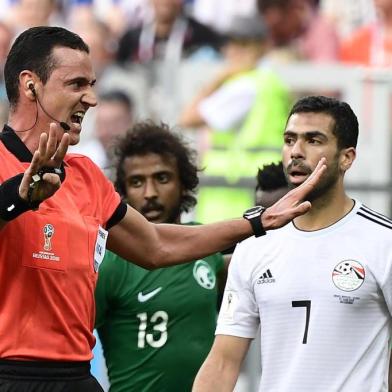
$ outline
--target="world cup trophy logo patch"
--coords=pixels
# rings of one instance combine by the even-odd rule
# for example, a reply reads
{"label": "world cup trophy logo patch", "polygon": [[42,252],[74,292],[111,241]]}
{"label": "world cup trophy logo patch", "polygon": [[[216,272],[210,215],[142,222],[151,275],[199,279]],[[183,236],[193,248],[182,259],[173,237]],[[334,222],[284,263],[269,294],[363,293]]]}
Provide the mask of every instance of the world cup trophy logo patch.
{"label": "world cup trophy logo patch", "polygon": [[358,262],[354,260],[344,260],[336,265],[333,271],[332,275],[332,279],[335,286],[341,290],[346,291],[353,291],[359,288],[363,283],[365,279],[365,270],[363,266]]}
{"label": "world cup trophy logo patch", "polygon": [[53,248],[52,247],[51,241],[55,231],[53,225],[51,224],[46,224],[43,229],[44,239],[44,249],[45,251],[49,251]]}

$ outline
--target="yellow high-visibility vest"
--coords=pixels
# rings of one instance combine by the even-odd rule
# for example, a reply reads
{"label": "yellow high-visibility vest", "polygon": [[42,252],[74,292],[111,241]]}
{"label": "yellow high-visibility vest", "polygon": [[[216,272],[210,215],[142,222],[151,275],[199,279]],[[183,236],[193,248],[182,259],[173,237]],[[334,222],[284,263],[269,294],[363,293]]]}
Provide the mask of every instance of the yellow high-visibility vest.
{"label": "yellow high-visibility vest", "polygon": [[231,186],[227,187],[202,186],[199,191],[196,218],[204,223],[241,216],[243,211],[254,204],[254,189],[237,187],[240,178],[253,178],[256,186],[256,179],[257,169],[265,164],[280,161],[283,142],[283,133],[291,103],[290,95],[287,88],[277,75],[270,70],[264,69],[255,69],[230,79],[225,83],[231,83],[240,79],[250,79],[256,85],[257,91],[253,105],[239,129],[235,129],[222,132],[214,132],[212,136],[212,145],[203,158],[204,175],[210,177],[217,177],[223,179]]}

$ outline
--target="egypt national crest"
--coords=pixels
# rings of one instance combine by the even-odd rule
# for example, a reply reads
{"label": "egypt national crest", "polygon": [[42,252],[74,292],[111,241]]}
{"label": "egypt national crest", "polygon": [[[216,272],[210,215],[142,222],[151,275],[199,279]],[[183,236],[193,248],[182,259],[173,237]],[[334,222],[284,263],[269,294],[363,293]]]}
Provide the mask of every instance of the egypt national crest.
{"label": "egypt national crest", "polygon": [[353,291],[359,288],[363,283],[365,279],[365,270],[363,266],[357,261],[353,260],[344,260],[336,265],[332,273],[332,279],[335,286],[341,290],[346,291]]}
{"label": "egypt national crest", "polygon": [[199,285],[206,289],[212,289],[215,287],[216,279],[215,274],[213,270],[209,264],[206,261],[202,260],[198,260],[195,264],[193,268],[193,275],[195,279]]}

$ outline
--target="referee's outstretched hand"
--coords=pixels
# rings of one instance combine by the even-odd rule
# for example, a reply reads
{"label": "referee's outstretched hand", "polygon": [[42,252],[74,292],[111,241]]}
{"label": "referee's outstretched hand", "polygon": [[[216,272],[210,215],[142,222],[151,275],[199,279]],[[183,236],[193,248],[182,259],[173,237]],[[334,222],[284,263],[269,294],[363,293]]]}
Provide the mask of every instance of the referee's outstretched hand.
{"label": "referee's outstretched hand", "polygon": [[262,214],[262,223],[265,230],[276,229],[285,225],[296,217],[305,214],[311,207],[311,203],[308,201],[304,201],[306,197],[315,187],[326,170],[326,158],[321,158],[315,169],[307,179],[299,186],[286,194]]}
{"label": "referee's outstretched hand", "polygon": [[[34,153],[31,163],[25,172],[19,188],[19,194],[22,199],[32,202],[40,202],[49,198],[60,188],[61,184],[60,174],[54,172],[47,172],[47,170],[40,174],[40,170],[44,168],[51,169],[59,169],[61,165],[68,148],[69,142],[69,135],[63,131],[59,124],[51,123],[48,135],[43,132],[40,136],[38,148]],[[59,144],[57,135],[61,132],[63,133]]]}

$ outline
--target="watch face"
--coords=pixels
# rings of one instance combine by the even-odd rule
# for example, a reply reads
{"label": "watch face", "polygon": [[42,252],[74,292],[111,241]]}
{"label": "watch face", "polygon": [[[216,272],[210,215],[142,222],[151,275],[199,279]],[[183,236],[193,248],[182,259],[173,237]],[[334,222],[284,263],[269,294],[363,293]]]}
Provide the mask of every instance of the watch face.
{"label": "watch face", "polygon": [[249,209],[244,213],[248,214],[252,214],[263,211],[265,208],[261,206],[256,206],[254,207],[253,207]]}
{"label": "watch face", "polygon": [[255,206],[245,211],[244,216],[245,217],[249,218],[260,215],[265,209],[265,207],[261,206]]}
{"label": "watch face", "polygon": [[256,206],[249,209],[243,214],[243,218],[244,218],[250,222],[255,237],[259,237],[266,234],[266,233],[263,227],[261,219],[261,216],[266,209],[265,207],[261,206]]}

